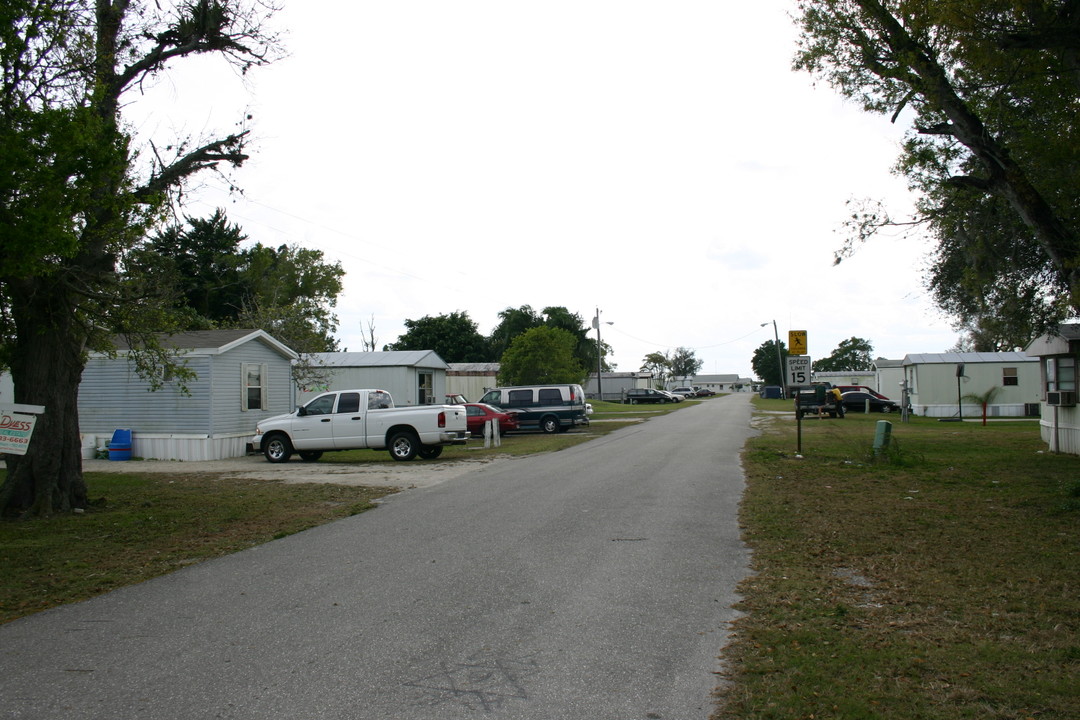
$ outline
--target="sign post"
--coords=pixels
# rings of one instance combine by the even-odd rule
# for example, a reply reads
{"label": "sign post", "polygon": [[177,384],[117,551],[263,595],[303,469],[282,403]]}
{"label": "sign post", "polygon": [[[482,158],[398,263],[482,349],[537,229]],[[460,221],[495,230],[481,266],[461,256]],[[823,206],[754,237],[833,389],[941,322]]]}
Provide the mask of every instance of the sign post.
{"label": "sign post", "polygon": [[787,359],[787,385],[797,387],[792,394],[794,399],[797,424],[797,453],[802,454],[802,413],[799,406],[799,390],[797,386],[809,385],[811,374],[811,358],[806,355],[789,355]]}

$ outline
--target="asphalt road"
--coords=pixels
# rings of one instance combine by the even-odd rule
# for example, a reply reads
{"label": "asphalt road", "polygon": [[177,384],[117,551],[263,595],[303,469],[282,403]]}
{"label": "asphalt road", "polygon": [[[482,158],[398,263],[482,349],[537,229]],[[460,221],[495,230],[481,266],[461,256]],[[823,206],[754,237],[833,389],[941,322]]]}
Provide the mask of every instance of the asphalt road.
{"label": "asphalt road", "polygon": [[64,720],[69,718],[438,720],[464,718],[631,720],[704,720],[709,714],[738,581],[749,571],[735,516],[744,483],[737,453],[751,432],[748,396],[733,395],[709,401],[564,451],[480,469],[447,482],[397,495],[376,510],[94,599],[0,626],[0,718]]}

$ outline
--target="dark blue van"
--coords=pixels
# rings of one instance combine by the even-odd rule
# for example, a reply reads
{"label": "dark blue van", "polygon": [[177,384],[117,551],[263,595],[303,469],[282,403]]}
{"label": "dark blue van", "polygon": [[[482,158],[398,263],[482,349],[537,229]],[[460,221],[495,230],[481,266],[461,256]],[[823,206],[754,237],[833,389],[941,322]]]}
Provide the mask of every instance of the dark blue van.
{"label": "dark blue van", "polygon": [[507,412],[515,412],[521,429],[538,429],[546,433],[562,432],[578,426],[588,425],[585,396],[582,386],[577,384],[552,384],[544,385],[499,387],[488,391],[479,402],[497,406]]}

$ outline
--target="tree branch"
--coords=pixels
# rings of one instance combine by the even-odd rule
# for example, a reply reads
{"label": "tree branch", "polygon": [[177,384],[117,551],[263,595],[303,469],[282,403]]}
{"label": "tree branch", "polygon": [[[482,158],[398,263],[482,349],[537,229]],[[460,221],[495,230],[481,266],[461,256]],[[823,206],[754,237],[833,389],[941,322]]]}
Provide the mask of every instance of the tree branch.
{"label": "tree branch", "polygon": [[208,143],[188,153],[167,166],[163,165],[144,185],[132,191],[131,197],[138,202],[146,202],[175,186],[189,176],[203,169],[214,167],[220,162],[228,162],[236,168],[250,157],[243,153],[244,139],[250,131],[246,130]]}
{"label": "tree branch", "polygon": [[989,180],[972,176],[951,176],[945,181],[950,185],[960,188],[978,190],[986,193],[993,192],[994,188],[994,183]]}

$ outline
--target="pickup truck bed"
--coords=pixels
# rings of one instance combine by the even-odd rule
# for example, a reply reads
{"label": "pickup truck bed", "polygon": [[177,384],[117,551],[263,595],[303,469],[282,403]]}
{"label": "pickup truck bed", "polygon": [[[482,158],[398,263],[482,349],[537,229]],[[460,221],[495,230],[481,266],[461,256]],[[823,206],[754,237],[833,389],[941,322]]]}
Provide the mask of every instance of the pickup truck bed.
{"label": "pickup truck bed", "polygon": [[793,394],[796,413],[799,418],[809,414],[817,415],[822,414],[828,414],[830,418],[843,417],[843,412],[825,386],[804,386],[800,387],[794,387],[790,389]]}

